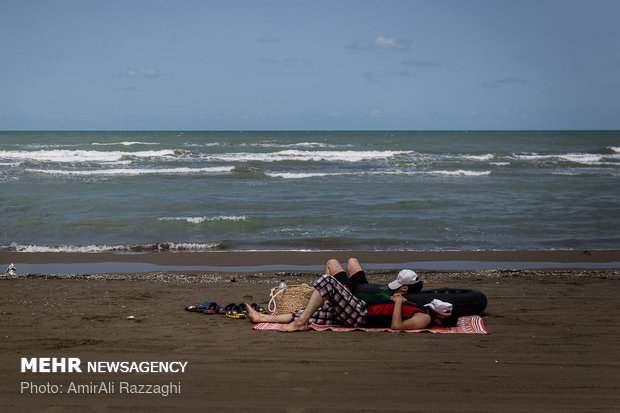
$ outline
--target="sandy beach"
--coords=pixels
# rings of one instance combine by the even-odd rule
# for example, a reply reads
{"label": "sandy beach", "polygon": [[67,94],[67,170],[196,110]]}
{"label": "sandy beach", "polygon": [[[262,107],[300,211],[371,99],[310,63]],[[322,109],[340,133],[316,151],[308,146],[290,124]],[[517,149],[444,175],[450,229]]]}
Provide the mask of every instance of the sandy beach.
{"label": "sandy beach", "polygon": [[[270,290],[282,277],[292,284],[314,281],[320,271],[205,272],[201,271],[98,274],[23,274],[1,278],[0,321],[2,348],[0,355],[0,410],[14,412],[194,411],[198,409],[237,411],[437,411],[496,412],[613,412],[620,406],[619,311],[617,300],[620,273],[619,269],[564,269],[470,271],[418,271],[425,288],[446,287],[478,289],[487,295],[488,305],[483,317],[489,335],[430,334],[426,333],[307,332],[291,334],[252,330],[249,320],[236,320],[221,316],[186,312],[183,307],[209,300],[224,304],[247,301],[267,305]],[[141,372],[21,373],[21,358],[79,358],[85,371],[88,362],[187,362],[183,373]],[[322,255],[301,253],[276,259],[270,254],[223,254],[219,257],[224,265],[311,261],[315,264]],[[173,384],[170,395],[119,392],[121,384],[154,390]],[[398,269],[369,271],[369,280],[379,283],[390,281]],[[87,393],[101,383],[113,383],[114,392]],[[578,263],[604,254],[576,252]],[[365,262],[377,262],[375,255],[350,253]],[[616,252],[606,252],[608,261],[618,261]],[[558,262],[558,257],[540,256],[540,260]],[[82,384],[83,393],[67,391]],[[72,256],[54,256],[61,261]]]}

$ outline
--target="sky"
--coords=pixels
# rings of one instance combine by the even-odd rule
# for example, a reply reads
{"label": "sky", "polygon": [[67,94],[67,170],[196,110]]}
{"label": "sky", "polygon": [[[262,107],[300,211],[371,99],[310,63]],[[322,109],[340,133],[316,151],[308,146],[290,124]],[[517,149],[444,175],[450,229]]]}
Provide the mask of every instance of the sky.
{"label": "sky", "polygon": [[614,0],[405,0],[307,0],[168,0],[0,0],[0,130],[459,130],[620,129],[620,1]]}

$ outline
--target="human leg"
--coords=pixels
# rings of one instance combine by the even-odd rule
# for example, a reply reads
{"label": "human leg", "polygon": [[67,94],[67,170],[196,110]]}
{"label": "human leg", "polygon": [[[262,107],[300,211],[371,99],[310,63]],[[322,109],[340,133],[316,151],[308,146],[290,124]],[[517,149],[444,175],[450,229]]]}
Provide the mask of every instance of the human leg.
{"label": "human leg", "polygon": [[344,272],[344,269],[340,263],[337,259],[330,259],[326,262],[325,267],[325,272],[323,273],[328,274],[333,276],[336,274],[340,272]]}
{"label": "human leg", "polygon": [[322,307],[325,301],[318,290],[315,289],[312,294],[305,309],[298,318],[280,328],[280,331],[286,332],[301,331],[308,330],[308,324],[311,317],[318,309]]}
{"label": "human leg", "polygon": [[[329,304],[329,311],[326,311],[325,305],[321,310],[312,315],[311,321],[320,324],[339,324],[354,327],[359,327],[365,323],[366,315],[366,303],[356,297],[344,286],[333,277],[325,275],[314,283],[315,289],[320,293],[326,304]],[[323,316],[323,313],[328,314],[328,316]]]}
{"label": "human leg", "polygon": [[245,304],[247,312],[247,316],[252,322],[257,323],[263,322],[284,323],[289,323],[293,318],[292,313],[278,314],[273,315],[260,313],[246,303]]}
{"label": "human leg", "polygon": [[357,258],[349,258],[347,264],[347,272],[350,278],[353,274],[363,270],[362,266]]}
{"label": "human leg", "polygon": [[365,272],[362,267],[357,258],[349,258],[347,265],[348,283],[348,287],[353,287],[360,284],[368,284],[368,281],[366,277]]}
{"label": "human leg", "polygon": [[338,260],[334,259],[331,259],[326,262],[325,269],[325,273],[330,275],[336,279],[342,284],[349,288],[348,276],[344,269]]}

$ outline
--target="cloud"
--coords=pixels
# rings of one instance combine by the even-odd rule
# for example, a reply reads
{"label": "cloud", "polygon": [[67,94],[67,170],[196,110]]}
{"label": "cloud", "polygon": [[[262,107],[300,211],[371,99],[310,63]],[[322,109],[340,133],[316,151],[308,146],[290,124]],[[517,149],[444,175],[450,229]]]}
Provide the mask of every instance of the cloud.
{"label": "cloud", "polygon": [[136,69],[131,69],[126,72],[126,76],[133,78],[157,78],[162,76],[161,72],[151,67],[144,68]]}
{"label": "cloud", "polygon": [[124,92],[138,92],[139,90],[139,89],[133,86],[128,86],[124,87],[116,88],[116,90]]}
{"label": "cloud", "polygon": [[511,85],[524,84],[528,81],[519,77],[505,77],[503,78],[498,78],[491,81],[486,81],[482,83],[482,86],[488,88],[498,88]]}
{"label": "cloud", "polygon": [[289,58],[280,59],[270,58],[263,58],[259,59],[259,62],[265,64],[278,64],[282,63],[288,65],[299,65],[312,66],[312,61],[307,59],[303,59],[294,57]]}
{"label": "cloud", "polygon": [[362,74],[363,78],[370,83],[381,83],[383,80],[391,78],[412,78],[416,77],[416,74],[409,71],[369,71]]}
{"label": "cloud", "polygon": [[382,36],[378,36],[374,41],[370,42],[359,41],[355,41],[348,46],[349,49],[356,50],[374,50],[381,49],[388,50],[405,51],[410,49],[412,41],[408,39],[398,39]]}
{"label": "cloud", "polygon": [[423,68],[428,67],[426,68],[435,67],[441,67],[441,65],[435,62],[422,60],[417,60],[413,60],[403,61],[402,64],[410,67]]}

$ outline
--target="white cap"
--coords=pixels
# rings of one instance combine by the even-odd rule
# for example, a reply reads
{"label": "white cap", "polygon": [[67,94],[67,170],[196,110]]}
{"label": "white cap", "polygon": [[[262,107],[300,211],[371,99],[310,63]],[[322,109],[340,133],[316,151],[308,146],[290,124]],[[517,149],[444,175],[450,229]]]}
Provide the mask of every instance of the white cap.
{"label": "white cap", "polygon": [[434,299],[429,303],[424,305],[425,307],[429,307],[434,311],[441,315],[450,316],[453,308],[453,304],[446,302],[444,302],[438,299]]}
{"label": "white cap", "polygon": [[388,286],[391,290],[395,290],[399,288],[404,285],[416,284],[421,281],[418,276],[413,270],[405,269],[400,271],[395,281],[388,284]]}

